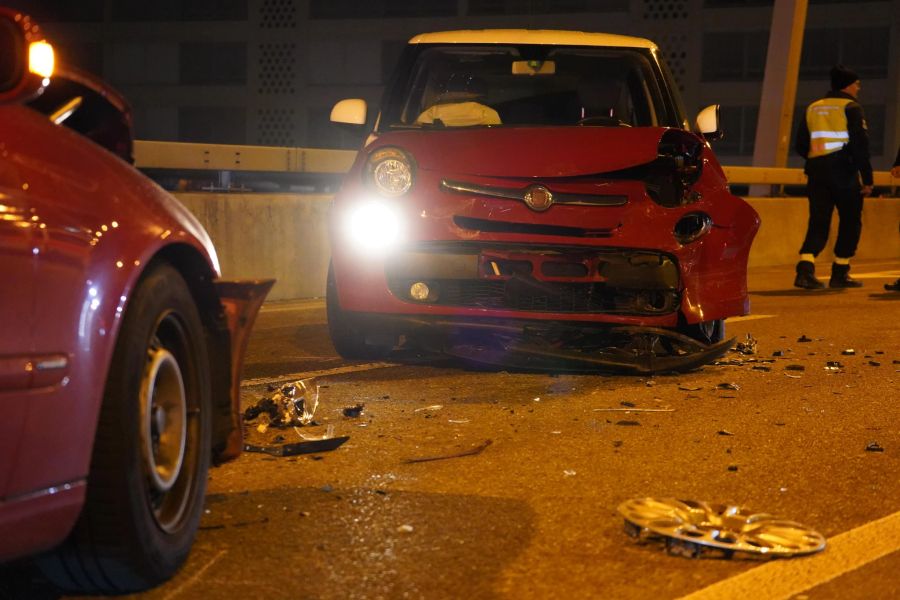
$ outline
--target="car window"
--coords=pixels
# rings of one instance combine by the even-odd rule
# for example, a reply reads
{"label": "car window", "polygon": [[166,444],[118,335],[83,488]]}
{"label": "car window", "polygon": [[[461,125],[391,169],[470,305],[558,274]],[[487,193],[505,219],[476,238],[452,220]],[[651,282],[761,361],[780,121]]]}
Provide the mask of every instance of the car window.
{"label": "car window", "polygon": [[399,83],[406,87],[394,97],[402,99],[399,110],[386,111],[386,126],[415,127],[515,126],[545,126],[581,125],[642,127],[667,124],[667,114],[658,85],[657,74],[647,57],[636,50],[617,48],[563,47],[542,48],[543,53],[536,59],[534,52],[514,47],[453,45],[428,48],[420,53],[407,79]]}
{"label": "car window", "polygon": [[130,119],[127,113],[122,111],[100,92],[80,82],[62,77],[54,77],[51,84],[45,89],[44,93],[30,101],[28,105],[57,123],[71,129],[88,138],[126,160],[132,163],[132,133]]}

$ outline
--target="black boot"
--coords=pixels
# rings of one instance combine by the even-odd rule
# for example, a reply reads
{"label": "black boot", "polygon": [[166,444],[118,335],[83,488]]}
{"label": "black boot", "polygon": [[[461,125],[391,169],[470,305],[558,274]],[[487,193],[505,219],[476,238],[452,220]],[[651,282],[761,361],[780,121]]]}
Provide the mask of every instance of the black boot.
{"label": "black boot", "polygon": [[796,266],[796,275],[794,283],[795,287],[811,290],[825,288],[824,283],[815,277],[815,266],[813,262],[807,261],[799,261]]}
{"label": "black boot", "polygon": [[829,283],[829,288],[855,288],[862,287],[862,282],[853,279],[849,276],[850,266],[849,264],[843,264],[833,263],[832,268],[831,277]]}
{"label": "black boot", "polygon": [[888,291],[900,291],[900,279],[898,279],[894,282],[889,284],[884,284],[884,289]]}

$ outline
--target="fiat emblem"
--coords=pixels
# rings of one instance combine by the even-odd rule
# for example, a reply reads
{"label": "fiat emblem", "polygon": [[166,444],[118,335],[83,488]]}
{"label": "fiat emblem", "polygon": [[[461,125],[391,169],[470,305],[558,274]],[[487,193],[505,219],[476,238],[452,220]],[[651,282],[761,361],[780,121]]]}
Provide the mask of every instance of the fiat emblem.
{"label": "fiat emblem", "polygon": [[540,185],[535,185],[529,187],[526,191],[524,198],[525,203],[532,209],[539,212],[547,210],[553,204],[553,196],[549,189]]}

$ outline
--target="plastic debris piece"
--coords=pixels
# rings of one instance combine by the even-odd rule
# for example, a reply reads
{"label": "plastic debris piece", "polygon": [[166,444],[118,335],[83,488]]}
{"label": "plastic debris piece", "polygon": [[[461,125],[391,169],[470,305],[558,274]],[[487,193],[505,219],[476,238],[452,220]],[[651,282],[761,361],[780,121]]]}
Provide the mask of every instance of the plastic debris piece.
{"label": "plastic debris piece", "polygon": [[345,417],[352,418],[356,418],[362,415],[365,406],[364,403],[357,403],[356,405],[343,408],[342,413]]}
{"label": "plastic debris piece", "polygon": [[635,403],[628,401],[621,401],[620,404],[621,406],[626,407],[634,407],[636,406]]}
{"label": "plastic debris piece", "polygon": [[805,367],[804,365],[794,364],[790,364],[785,366],[785,370],[790,371],[805,371]]}
{"label": "plastic debris piece", "polygon": [[721,390],[727,390],[738,391],[741,389],[739,385],[735,383],[723,382],[724,383],[719,383],[716,387]]}
{"label": "plastic debris piece", "polygon": [[824,369],[827,371],[835,372],[839,371],[843,368],[843,364],[837,361],[827,361]]}
{"label": "plastic debris piece", "polygon": [[[252,421],[259,417],[264,416],[268,418],[267,425],[278,428],[307,425],[312,423],[315,411],[318,405],[319,385],[314,385],[314,379],[306,379],[283,385],[270,397],[265,397],[246,409],[243,416],[245,421]],[[264,427],[260,432],[266,432]]]}
{"label": "plastic debris piece", "polygon": [[736,344],[734,351],[744,355],[752,355],[757,353],[758,341],[749,333],[747,332],[745,340]]}
{"label": "plastic debris piece", "polygon": [[663,412],[675,412],[675,408],[623,408],[618,407],[614,408],[599,408],[593,409],[593,412]]}
{"label": "plastic debris piece", "polygon": [[767,372],[771,372],[771,367],[764,365],[753,365],[752,370]]}
{"label": "plastic debris piece", "polygon": [[338,437],[308,441],[267,446],[262,446],[250,444],[244,444],[244,450],[248,452],[255,452],[268,454],[273,456],[282,457],[292,456],[330,451],[339,447],[349,439],[349,436]]}
{"label": "plastic debris piece", "polygon": [[325,440],[330,439],[334,437],[334,429],[335,429],[333,424],[328,424],[325,433],[320,436],[312,436],[305,434],[301,433],[296,427],[295,430],[299,437],[305,441],[314,441]]}
{"label": "plastic debris piece", "polygon": [[470,420],[468,419],[448,419],[449,424],[450,423],[457,424],[465,424],[470,422]]}
{"label": "plastic debris piece", "polygon": [[782,519],[763,513],[751,513],[738,506],[668,498],[639,498],[626,501],[617,508],[625,520],[625,530],[631,536],[642,541],[662,541],[670,554],[696,558],[704,555],[731,558],[737,553],[773,557],[786,557],[812,554],[824,549],[827,541],[821,534],[799,523]]}
{"label": "plastic debris piece", "polygon": [[727,467],[727,470],[731,472],[737,472],[739,468],[738,465],[736,465],[732,464]]}
{"label": "plastic debris piece", "polygon": [[856,354],[856,351],[853,349],[847,348],[849,349],[844,349],[841,354],[845,356],[851,356]]}
{"label": "plastic debris piece", "polygon": [[735,434],[729,431],[723,429],[718,431],[717,434],[721,436],[734,436]]}
{"label": "plastic debris piece", "polygon": [[403,463],[408,464],[443,460],[478,455],[493,443],[491,439],[487,439],[482,443],[472,449],[457,453],[427,457],[413,458],[404,460]]}
{"label": "plastic debris piece", "polygon": [[785,352],[782,350],[777,350],[772,353],[773,358],[774,357],[781,357],[785,355]]}
{"label": "plastic debris piece", "polygon": [[876,441],[870,441],[865,448],[865,452],[884,452],[884,448]]}
{"label": "plastic debris piece", "polygon": [[563,470],[564,476],[569,477],[574,476],[578,473],[576,471],[572,470]]}
{"label": "plastic debris piece", "polygon": [[407,524],[403,524],[403,525],[398,526],[397,531],[399,533],[411,533],[414,531],[414,527],[411,525]]}
{"label": "plastic debris piece", "polygon": [[415,408],[413,412],[429,411],[438,411],[442,409],[444,405],[429,405],[431,406],[421,407],[416,409]]}
{"label": "plastic debris piece", "polygon": [[881,363],[877,361],[873,360],[871,360],[867,362],[870,366],[877,367],[881,366]]}
{"label": "plastic debris piece", "polygon": [[677,388],[682,391],[698,391],[702,389],[702,387],[698,386],[693,386],[681,385]]}
{"label": "plastic debris piece", "polygon": [[798,338],[797,342],[802,343],[806,343],[814,341],[812,340],[814,339],[808,337],[804,334],[802,334],[800,338]]}
{"label": "plastic debris piece", "polygon": [[640,422],[639,421],[629,420],[620,420],[615,423],[615,424],[621,426],[640,426]]}

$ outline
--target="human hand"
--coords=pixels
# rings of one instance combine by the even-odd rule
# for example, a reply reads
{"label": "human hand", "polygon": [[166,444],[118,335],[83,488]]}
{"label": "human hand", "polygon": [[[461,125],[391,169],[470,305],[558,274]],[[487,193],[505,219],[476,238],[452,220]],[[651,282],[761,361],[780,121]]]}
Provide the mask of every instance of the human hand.
{"label": "human hand", "polygon": [[870,196],[872,194],[873,190],[873,185],[863,185],[861,191],[861,195],[864,197]]}
{"label": "human hand", "polygon": [[896,178],[900,178],[900,166],[896,166],[892,168],[890,172],[892,177]]}

